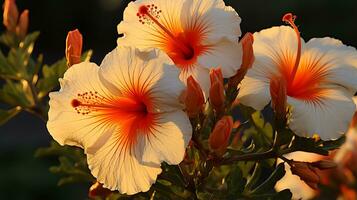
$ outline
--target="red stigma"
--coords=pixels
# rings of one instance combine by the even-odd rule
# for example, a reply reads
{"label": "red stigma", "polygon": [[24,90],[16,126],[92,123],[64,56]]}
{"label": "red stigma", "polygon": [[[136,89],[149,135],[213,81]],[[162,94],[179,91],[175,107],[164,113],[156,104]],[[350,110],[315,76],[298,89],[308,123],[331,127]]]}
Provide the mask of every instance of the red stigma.
{"label": "red stigma", "polygon": [[284,15],[282,19],[282,21],[283,21],[290,24],[294,22],[296,18],[296,16],[291,13],[288,13]]}
{"label": "red stigma", "polygon": [[138,13],[138,14],[143,15],[147,15],[148,13],[149,8],[145,5],[141,5],[143,6],[140,6]]}
{"label": "red stigma", "polygon": [[294,22],[296,18],[296,16],[291,13],[288,13],[283,16],[282,20],[287,23],[293,28],[295,33],[296,33],[297,41],[297,52],[295,61],[294,66],[291,73],[291,77],[292,77],[290,85],[293,82],[297,72],[300,62],[302,45],[301,42],[300,33],[297,27]]}
{"label": "red stigma", "polygon": [[71,102],[72,107],[76,108],[77,107],[81,105],[81,102],[79,100],[75,99],[74,98]]}

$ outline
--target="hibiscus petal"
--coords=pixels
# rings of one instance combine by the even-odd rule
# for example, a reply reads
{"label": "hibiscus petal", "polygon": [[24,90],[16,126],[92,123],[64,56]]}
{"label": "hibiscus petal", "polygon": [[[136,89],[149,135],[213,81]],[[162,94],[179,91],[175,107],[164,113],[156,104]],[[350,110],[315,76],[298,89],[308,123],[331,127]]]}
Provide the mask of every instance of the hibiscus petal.
{"label": "hibiscus petal", "polygon": [[178,112],[163,113],[157,123],[158,125],[154,127],[151,134],[140,138],[137,147],[140,150],[145,150],[141,152],[142,156],[142,161],[145,163],[159,163],[163,160],[169,164],[179,164],[183,160],[185,152],[186,147],[190,141],[191,137],[192,128],[186,114],[182,111],[176,111]]}
{"label": "hibiscus petal", "polygon": [[113,190],[119,190],[120,193],[125,193],[129,195],[141,192],[145,192],[149,190],[151,185],[155,182],[157,175],[161,173],[160,164],[143,165],[138,162],[134,149],[126,148],[119,136],[121,131],[117,129],[117,133],[112,136],[102,147],[93,154],[88,154],[87,156],[88,164],[92,174],[96,177],[99,182],[103,183],[104,187]]}
{"label": "hibiscus petal", "polygon": [[352,95],[343,88],[337,86],[326,89],[321,94],[318,102],[315,103],[296,99],[288,97],[288,102],[293,108],[291,119],[289,126],[295,133],[304,136],[312,136],[317,133],[323,140],[336,139],[346,132],[353,115],[356,109],[356,106],[352,99]]}
{"label": "hibiscus petal", "polygon": [[327,70],[329,74],[327,78],[329,82],[341,85],[348,88],[354,94],[357,90],[357,52],[355,48],[345,45],[339,40],[332,38],[324,37],[326,38],[314,38],[307,42],[306,45],[305,54],[311,57],[319,60],[319,65],[324,65]]}
{"label": "hibiscus petal", "polygon": [[[95,143],[105,131],[113,125],[108,123],[100,117],[94,117],[98,114],[94,112],[86,113],[88,110],[76,110],[73,104],[73,100],[81,98],[94,98],[99,97],[100,99],[108,97],[109,91],[103,85],[99,79],[98,74],[99,67],[95,64],[86,62],[75,65],[68,69],[64,76],[64,78],[60,80],[61,84],[61,88],[60,91],[50,93],[50,99],[49,103],[50,107],[49,114],[49,119],[47,123],[47,127],[50,133],[55,140],[62,145],[67,144],[82,147],[90,146]],[[78,94],[83,96],[79,98]]]}
{"label": "hibiscus petal", "polygon": [[166,27],[172,32],[176,32],[176,31],[181,29],[180,17],[184,0],[166,1],[168,0],[158,0],[154,1],[150,0],[138,0],[129,3],[123,14],[123,20],[118,26],[118,33],[125,36],[118,38],[118,45],[130,46],[134,46],[141,50],[148,48],[157,47],[162,47],[165,39],[165,35],[163,31],[158,27],[153,24],[143,23],[139,21],[137,14],[141,6],[150,5],[154,4],[157,8],[158,12],[160,10],[159,16],[158,21]]}
{"label": "hibiscus petal", "polygon": [[241,44],[238,44],[238,42],[232,42],[225,39],[223,39],[213,45],[212,46],[208,51],[198,58],[198,62],[199,62],[201,66],[204,66],[209,69],[211,68],[215,68],[220,67],[222,71],[222,74],[224,78],[228,78],[234,76],[237,72],[238,68],[239,69],[242,62],[242,48]]}
{"label": "hibiscus petal", "polygon": [[238,39],[241,35],[240,25],[241,19],[235,10],[231,6],[226,6],[223,0],[196,0],[194,1],[190,0],[185,2],[182,9],[186,12],[181,12],[181,20],[183,21],[183,25],[186,30],[193,29],[194,26],[201,26],[205,31],[205,44],[211,44],[219,41],[223,38],[227,39],[233,42],[238,42]]}
{"label": "hibiscus petal", "polygon": [[179,109],[183,109],[183,105],[179,103],[178,99],[181,93],[185,88],[182,82],[178,79],[179,71],[173,64],[169,57],[164,52],[157,50],[153,50],[142,52],[132,48],[126,47],[118,47],[106,56],[101,64],[100,75],[101,78],[106,85],[110,85],[123,93],[124,92],[132,92],[132,90],[141,91],[138,93],[148,93],[153,100],[154,105],[153,112],[167,112]]}

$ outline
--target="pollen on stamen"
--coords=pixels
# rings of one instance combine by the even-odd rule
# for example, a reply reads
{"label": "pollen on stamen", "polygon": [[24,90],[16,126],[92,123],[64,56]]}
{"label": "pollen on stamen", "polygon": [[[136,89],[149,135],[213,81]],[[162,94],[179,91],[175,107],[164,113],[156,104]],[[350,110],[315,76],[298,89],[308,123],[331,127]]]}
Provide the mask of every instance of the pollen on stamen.
{"label": "pollen on stamen", "polygon": [[103,100],[103,97],[99,96],[97,91],[90,91],[89,92],[79,93],[77,94],[77,98],[72,99],[71,104],[71,105],[75,110],[78,114],[80,114],[85,115],[98,110],[98,105],[100,105]]}
{"label": "pollen on stamen", "polygon": [[159,19],[160,17],[161,10],[159,10],[157,6],[153,4],[149,5],[143,5],[139,7],[137,14],[136,14],[139,19],[139,22],[143,24],[153,24],[152,18],[154,18]]}

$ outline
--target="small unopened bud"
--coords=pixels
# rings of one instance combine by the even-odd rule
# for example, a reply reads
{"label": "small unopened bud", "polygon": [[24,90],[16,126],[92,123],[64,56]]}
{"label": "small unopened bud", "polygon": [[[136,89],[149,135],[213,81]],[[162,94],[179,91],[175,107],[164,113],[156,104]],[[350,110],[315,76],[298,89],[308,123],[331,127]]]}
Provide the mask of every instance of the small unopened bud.
{"label": "small unopened bud", "polygon": [[88,195],[91,198],[101,197],[106,198],[109,194],[113,193],[108,189],[106,188],[103,188],[103,185],[101,183],[97,182],[95,183],[90,187]]}
{"label": "small unopened bud", "polygon": [[287,98],[286,84],[283,78],[272,78],[270,82],[270,91],[271,97],[272,107],[276,114],[277,119],[284,120],[284,122],[286,118]]}
{"label": "small unopened bud", "polygon": [[66,56],[68,68],[75,64],[77,64],[81,62],[81,58],[83,41],[82,36],[78,29],[75,29],[75,30],[68,32],[66,40]]}
{"label": "small unopened bud", "polygon": [[337,165],[334,161],[330,160],[322,160],[315,162],[311,163],[312,166],[317,168],[321,170],[336,168],[337,166]]}
{"label": "small unopened bud", "polygon": [[219,112],[223,111],[224,107],[225,100],[224,89],[223,76],[220,68],[216,69],[212,69],[210,72],[210,78],[211,84],[209,92],[209,99],[212,106],[217,112]]}
{"label": "small unopened bud", "polygon": [[291,172],[296,175],[300,177],[301,181],[302,180],[313,189],[317,189],[317,185],[320,181],[320,177],[317,173],[315,168],[310,164],[312,163],[294,161],[290,161],[289,164],[291,168]]}
{"label": "small unopened bud", "polygon": [[209,137],[209,143],[212,150],[218,155],[222,155],[225,153],[226,149],[229,144],[229,140],[233,126],[233,120],[231,116],[224,116],[217,122],[214,128]]}
{"label": "small unopened bud", "polygon": [[7,30],[11,32],[15,32],[18,20],[19,14],[15,1],[16,0],[5,0],[3,7],[4,10],[3,15],[3,23]]}
{"label": "small unopened bud", "polygon": [[24,10],[21,14],[16,28],[16,32],[17,36],[21,38],[21,39],[25,38],[26,35],[28,30],[29,24],[29,10]]}
{"label": "small unopened bud", "polygon": [[255,59],[254,55],[253,46],[254,39],[253,34],[248,32],[248,33],[245,34],[240,43],[241,43],[243,51],[242,59],[242,63],[240,68],[234,76],[230,78],[228,83],[230,88],[236,88],[241,81],[242,81],[248,70],[253,64]]}
{"label": "small unopened bud", "polygon": [[202,90],[200,86],[195,80],[192,76],[191,76],[187,78],[187,89],[185,94],[183,98],[186,107],[186,111],[189,117],[194,117],[196,116],[202,111],[205,100],[204,97]]}

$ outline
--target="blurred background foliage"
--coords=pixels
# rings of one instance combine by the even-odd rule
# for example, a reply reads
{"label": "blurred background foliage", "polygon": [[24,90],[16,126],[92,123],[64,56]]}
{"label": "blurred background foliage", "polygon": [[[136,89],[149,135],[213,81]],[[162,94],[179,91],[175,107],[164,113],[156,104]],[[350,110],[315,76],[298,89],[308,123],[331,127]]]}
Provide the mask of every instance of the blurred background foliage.
{"label": "blurred background foliage", "polygon": [[[19,10],[30,9],[30,32],[37,30],[42,31],[34,51],[35,56],[40,53],[44,53],[44,63],[53,63],[64,56],[65,44],[65,39],[68,31],[78,28],[84,36],[84,49],[94,49],[92,60],[99,64],[103,57],[116,46],[117,33],[116,26],[121,20],[123,11],[129,1],[117,0],[35,0],[16,0]],[[89,185],[78,184],[57,187],[58,178],[48,171],[49,166],[57,163],[57,159],[34,159],[34,150],[41,146],[48,146],[51,139],[42,121],[26,113],[22,113],[0,128],[0,199],[34,199],[38,200],[53,199],[86,199]],[[225,0],[227,4],[233,6],[242,18],[241,28],[243,32],[253,32],[276,25],[282,25],[281,18],[285,12],[292,12],[298,16],[297,23],[305,40],[316,37],[332,36],[341,40],[348,45],[357,46],[357,28],[356,24],[357,14],[355,10],[357,6],[357,1],[353,0],[338,1],[334,0],[240,0]],[[5,27],[1,26],[0,31],[4,31]]]}

